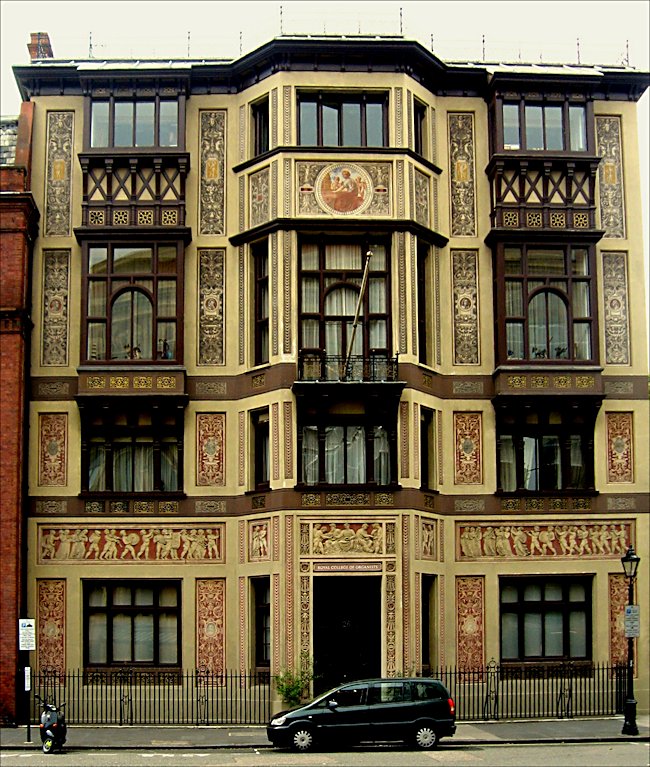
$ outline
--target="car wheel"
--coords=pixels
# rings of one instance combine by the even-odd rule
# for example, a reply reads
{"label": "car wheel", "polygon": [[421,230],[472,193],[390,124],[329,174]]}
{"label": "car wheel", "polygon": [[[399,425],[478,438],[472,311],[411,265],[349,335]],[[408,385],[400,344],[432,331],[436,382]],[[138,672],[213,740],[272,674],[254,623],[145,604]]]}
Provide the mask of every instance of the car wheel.
{"label": "car wheel", "polygon": [[313,732],[307,727],[300,726],[293,730],[291,741],[293,749],[301,752],[305,752],[313,748],[314,742]]}
{"label": "car wheel", "polygon": [[435,729],[430,724],[421,724],[416,727],[414,738],[415,745],[419,748],[426,750],[435,748],[438,743],[438,735]]}
{"label": "car wheel", "polygon": [[54,742],[52,738],[49,737],[44,740],[42,745],[42,749],[45,754],[49,753],[53,750]]}

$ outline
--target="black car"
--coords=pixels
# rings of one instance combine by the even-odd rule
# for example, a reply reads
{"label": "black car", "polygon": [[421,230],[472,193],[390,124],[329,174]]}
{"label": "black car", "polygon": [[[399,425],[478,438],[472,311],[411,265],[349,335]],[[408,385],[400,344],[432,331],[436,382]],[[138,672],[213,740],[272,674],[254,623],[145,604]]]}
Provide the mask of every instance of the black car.
{"label": "black car", "polygon": [[315,745],[323,746],[335,741],[349,745],[365,741],[404,741],[422,749],[434,749],[441,737],[451,737],[455,732],[455,703],[441,681],[425,678],[391,678],[363,680],[348,683],[329,691],[308,704],[273,715],[267,727],[267,736],[274,746],[289,747],[299,751],[307,751]]}

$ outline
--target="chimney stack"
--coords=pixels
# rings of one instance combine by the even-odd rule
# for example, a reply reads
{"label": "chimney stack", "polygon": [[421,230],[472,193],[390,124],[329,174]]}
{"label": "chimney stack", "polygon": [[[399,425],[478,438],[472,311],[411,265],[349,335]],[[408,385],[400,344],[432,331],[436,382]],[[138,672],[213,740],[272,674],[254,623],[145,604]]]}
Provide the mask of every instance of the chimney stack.
{"label": "chimney stack", "polygon": [[48,32],[37,32],[30,35],[31,39],[28,48],[31,60],[49,58],[53,58],[53,53]]}

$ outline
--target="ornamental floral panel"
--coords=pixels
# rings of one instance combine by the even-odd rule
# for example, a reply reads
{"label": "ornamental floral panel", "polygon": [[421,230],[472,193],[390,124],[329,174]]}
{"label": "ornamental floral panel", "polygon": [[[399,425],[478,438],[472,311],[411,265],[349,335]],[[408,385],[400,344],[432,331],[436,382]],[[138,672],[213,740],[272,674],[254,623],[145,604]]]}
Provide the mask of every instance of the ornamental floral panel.
{"label": "ornamental floral panel", "polygon": [[630,361],[630,349],[627,274],[627,254],[623,252],[602,252],[603,272],[604,318],[606,364],[628,365]]}
{"label": "ornamental floral panel", "polygon": [[64,366],[68,364],[69,287],[70,250],[44,250],[43,255],[43,302],[41,332],[42,341],[41,362],[42,366]]}
{"label": "ornamental floral panel", "polygon": [[269,221],[270,199],[269,167],[260,170],[250,175],[249,179],[250,193],[250,227],[252,228]]}
{"label": "ornamental floral panel", "polygon": [[449,162],[451,213],[451,236],[476,236],[475,183],[474,154],[475,150],[474,135],[474,115],[466,113],[448,115],[449,143]]}
{"label": "ornamental floral panel", "polygon": [[200,175],[199,206],[199,233],[213,235],[224,233],[225,206],[225,144],[226,110],[200,111]]}
{"label": "ornamental floral panel", "polygon": [[452,272],[454,311],[453,324],[454,364],[479,364],[478,299],[477,251],[462,251],[452,250]]}
{"label": "ornamental floral panel", "polygon": [[225,562],[224,545],[224,524],[218,524],[211,527],[196,525],[186,525],[182,527],[159,525],[155,527],[126,525],[112,528],[77,525],[62,525],[55,527],[44,525],[39,527],[39,562],[114,562],[145,563],[153,561],[165,561],[172,562],[197,561]]}
{"label": "ornamental floral panel", "polygon": [[66,579],[38,579],[37,584],[38,605],[37,640],[38,667],[41,672],[46,669],[64,673],[66,669],[65,640],[66,610]]}
{"label": "ornamental floral panel", "polygon": [[484,576],[468,577],[456,577],[457,632],[457,666],[462,669],[482,669],[484,665],[485,601],[485,582]]}
{"label": "ornamental floral panel", "polygon": [[625,238],[625,211],[624,202],[621,139],[621,121],[619,116],[596,116],[595,120],[596,132],[597,154],[601,156],[598,172],[600,199],[599,197],[601,226],[606,232],[605,237],[616,238]]}
{"label": "ornamental floral panel", "polygon": [[606,414],[607,436],[607,463],[608,483],[630,483],[634,481],[633,446],[633,414],[629,412],[611,412]]}
{"label": "ornamental floral panel", "polygon": [[609,622],[610,660],[611,664],[627,664],[628,641],[625,635],[625,607],[628,603],[628,583],[626,577],[621,573],[609,573]]}
{"label": "ornamental floral panel", "polygon": [[44,232],[45,236],[69,236],[71,228],[71,181],[72,153],[74,145],[74,112],[47,112],[47,173],[45,186],[46,198],[45,203]]}
{"label": "ornamental floral panel", "polygon": [[199,283],[199,327],[198,331],[199,337],[198,365],[224,365],[224,337],[223,333],[224,311],[225,249],[221,248],[214,249],[199,249],[198,253]]}
{"label": "ornamental floral panel", "polygon": [[297,182],[297,207],[299,215],[319,216],[387,216],[391,215],[390,197],[391,193],[391,163],[351,163],[342,161],[334,163],[314,162],[296,162]]}
{"label": "ornamental floral panel", "polygon": [[469,524],[461,523],[456,524],[456,560],[475,560],[485,558],[523,558],[535,559],[551,557],[618,558],[626,552],[631,540],[632,531],[630,522],[614,520],[600,523],[577,523],[571,519],[558,522],[539,524],[503,524],[491,522]]}
{"label": "ornamental floral panel", "polygon": [[222,673],[225,669],[225,579],[216,578],[212,579],[196,579],[196,635],[197,639],[196,654],[196,666],[199,672],[204,671],[211,674]]}
{"label": "ornamental floral panel", "polygon": [[196,431],[197,435],[197,486],[225,486],[225,415],[218,413],[199,413],[197,417]]}
{"label": "ornamental floral panel", "polygon": [[38,485],[42,487],[46,486],[53,487],[64,487],[67,483],[67,414],[61,413],[39,414],[39,454]]}
{"label": "ornamental floral panel", "polygon": [[482,422],[481,413],[475,412],[455,412],[454,417],[455,451],[455,484],[482,484]]}

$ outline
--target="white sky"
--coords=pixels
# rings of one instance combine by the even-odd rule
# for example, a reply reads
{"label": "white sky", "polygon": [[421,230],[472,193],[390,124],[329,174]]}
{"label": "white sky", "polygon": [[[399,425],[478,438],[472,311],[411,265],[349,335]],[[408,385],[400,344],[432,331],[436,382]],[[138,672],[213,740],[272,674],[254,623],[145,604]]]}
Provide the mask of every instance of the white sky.
{"label": "white sky", "polygon": [[[213,0],[78,0],[0,0],[0,27],[1,115],[17,115],[20,101],[11,66],[30,63],[27,48],[30,32],[48,32],[56,59],[88,59],[91,40],[94,58],[184,58],[189,54],[192,58],[235,59],[280,34],[394,34],[416,39],[444,60],[578,62],[578,54],[582,63],[618,64],[626,62],[637,69],[650,72],[650,2],[646,0],[496,0],[441,2],[430,0],[398,2],[383,0],[324,2],[316,0],[218,2]],[[639,103],[639,120],[645,243],[648,239],[650,141],[649,132],[650,95],[648,91]]]}

